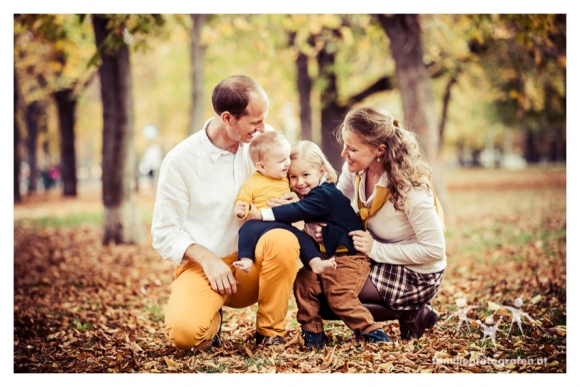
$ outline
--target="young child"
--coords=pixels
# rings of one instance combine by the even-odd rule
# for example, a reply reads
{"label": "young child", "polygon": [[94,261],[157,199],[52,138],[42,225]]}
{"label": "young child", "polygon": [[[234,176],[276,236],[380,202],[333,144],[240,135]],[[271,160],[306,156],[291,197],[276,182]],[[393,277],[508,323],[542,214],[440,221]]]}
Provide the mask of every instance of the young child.
{"label": "young child", "polygon": [[[246,219],[251,203],[258,209],[267,208],[270,199],[277,198],[290,191],[287,175],[290,164],[290,145],[280,132],[265,132],[251,141],[249,149],[250,157],[257,170],[242,186],[235,203],[235,213],[238,219]],[[277,222],[265,222],[258,220],[249,220],[240,228],[238,244],[238,261],[233,263],[235,267],[245,272],[249,272],[255,258],[254,253],[255,247],[260,237],[266,232],[274,228],[282,228],[293,232],[298,239],[300,246],[300,256],[302,263],[316,274],[336,268],[335,259],[322,260],[316,242],[308,235],[290,224]]]}
{"label": "young child", "polygon": [[260,210],[252,209],[248,217],[252,219],[259,219],[289,223],[300,221],[324,223],[328,226],[322,228],[322,235],[324,243],[322,256],[335,258],[337,266],[336,270],[323,272],[317,276],[318,283],[308,283],[308,288],[294,288],[298,309],[297,320],[301,323],[306,348],[320,348],[326,341],[322,320],[318,313],[320,309],[319,294],[324,293],[331,309],[357,336],[361,336],[369,342],[391,342],[389,338],[367,309],[362,306],[358,296],[370,272],[370,259],[356,250],[349,232],[356,230],[364,230],[362,223],[346,197],[336,188],[337,174],[317,145],[309,141],[302,141],[292,146],[290,170],[289,171],[290,187],[302,199],[297,202]]}

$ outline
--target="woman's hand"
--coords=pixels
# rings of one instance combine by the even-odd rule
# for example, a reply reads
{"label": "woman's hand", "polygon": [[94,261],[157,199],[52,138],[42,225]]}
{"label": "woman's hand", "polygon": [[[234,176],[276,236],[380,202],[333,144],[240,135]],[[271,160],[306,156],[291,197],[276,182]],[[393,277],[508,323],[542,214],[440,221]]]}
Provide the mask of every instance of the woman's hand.
{"label": "woman's hand", "polygon": [[281,205],[288,204],[293,202],[297,202],[299,199],[296,193],[294,192],[289,192],[285,194],[284,194],[279,198],[273,198],[268,202],[268,206],[271,207],[276,207]]}
{"label": "woman's hand", "polygon": [[314,238],[317,243],[322,244],[323,244],[322,231],[322,227],[324,227],[328,225],[325,223],[313,222],[311,223],[305,223],[304,226],[304,231],[313,238]]}
{"label": "woman's hand", "polygon": [[360,230],[356,230],[349,233],[348,235],[352,237],[355,249],[361,253],[368,256],[371,252],[374,240],[369,232]]}
{"label": "woman's hand", "polygon": [[250,208],[247,215],[246,219],[249,220],[263,220],[262,214],[260,210],[256,208],[252,201],[251,203],[250,201]]}

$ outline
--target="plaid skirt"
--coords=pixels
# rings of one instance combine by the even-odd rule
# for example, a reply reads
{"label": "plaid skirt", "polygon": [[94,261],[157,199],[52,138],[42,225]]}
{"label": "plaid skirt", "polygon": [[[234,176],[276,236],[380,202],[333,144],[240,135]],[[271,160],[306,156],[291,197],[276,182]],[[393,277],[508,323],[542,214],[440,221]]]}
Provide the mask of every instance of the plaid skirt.
{"label": "plaid skirt", "polygon": [[417,310],[421,308],[426,304],[430,304],[438,291],[442,280],[444,270],[434,273],[419,273],[411,270],[402,265],[395,265],[372,262],[369,276],[376,287],[381,297],[390,308],[396,310]]}

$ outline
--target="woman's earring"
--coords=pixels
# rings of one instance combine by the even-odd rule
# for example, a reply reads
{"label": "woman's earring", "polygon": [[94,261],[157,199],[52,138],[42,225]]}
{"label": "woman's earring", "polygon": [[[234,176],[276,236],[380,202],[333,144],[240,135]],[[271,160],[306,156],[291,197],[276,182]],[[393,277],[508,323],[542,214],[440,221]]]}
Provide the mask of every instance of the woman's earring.
{"label": "woman's earring", "polygon": [[380,157],[377,157],[377,162],[381,163],[379,162],[381,161]]}

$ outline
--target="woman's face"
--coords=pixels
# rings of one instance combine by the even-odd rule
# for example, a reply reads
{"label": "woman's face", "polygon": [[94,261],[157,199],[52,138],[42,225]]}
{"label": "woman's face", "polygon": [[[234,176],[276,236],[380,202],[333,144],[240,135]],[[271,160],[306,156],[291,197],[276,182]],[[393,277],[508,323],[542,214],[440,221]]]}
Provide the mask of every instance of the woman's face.
{"label": "woman's face", "polygon": [[359,136],[350,130],[343,129],[342,132],[343,148],[341,156],[346,159],[349,172],[358,172],[367,169],[376,159],[381,153],[377,148],[374,148],[362,142]]}

